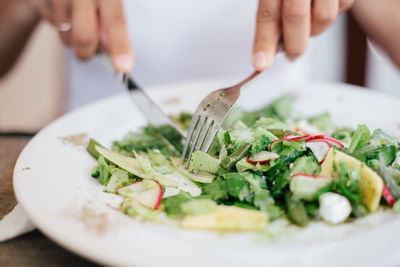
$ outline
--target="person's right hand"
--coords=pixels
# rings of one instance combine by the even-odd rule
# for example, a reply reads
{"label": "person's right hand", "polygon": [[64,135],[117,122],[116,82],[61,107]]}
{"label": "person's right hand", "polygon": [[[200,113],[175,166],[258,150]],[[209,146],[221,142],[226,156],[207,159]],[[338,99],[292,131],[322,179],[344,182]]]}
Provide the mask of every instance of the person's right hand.
{"label": "person's right hand", "polygon": [[259,0],[257,15],[257,20],[255,38],[253,52],[253,63],[255,68],[259,71],[265,70],[271,66],[277,50],[280,38],[284,41],[285,52],[289,58],[293,59],[303,54],[306,49],[309,37],[317,35],[325,31],[332,25],[339,13],[346,11],[352,6],[355,0]]}
{"label": "person's right hand", "polygon": [[56,26],[64,43],[72,46],[78,58],[84,60],[88,59],[94,55],[100,44],[110,55],[116,68],[120,71],[125,72],[129,72],[133,66],[133,54],[130,44],[121,0],[34,0],[35,5],[41,16],[49,21]]}

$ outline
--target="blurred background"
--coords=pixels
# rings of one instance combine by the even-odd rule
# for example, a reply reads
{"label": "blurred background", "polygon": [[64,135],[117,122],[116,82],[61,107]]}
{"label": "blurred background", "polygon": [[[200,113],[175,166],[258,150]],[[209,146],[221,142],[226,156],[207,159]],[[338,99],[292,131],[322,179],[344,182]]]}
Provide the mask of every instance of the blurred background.
{"label": "blurred background", "polygon": [[[244,6],[242,1],[231,1],[230,17],[221,22],[219,18],[225,14],[227,8],[197,6],[193,3],[180,7],[189,15],[175,19],[174,12],[168,12],[169,5],[163,6],[156,10],[144,5],[125,1],[126,16],[129,22],[131,39],[135,54],[135,67],[132,74],[141,86],[148,88],[158,85],[183,82],[193,80],[222,80],[230,85],[240,80],[252,71],[251,58],[256,1]],[[104,97],[123,91],[123,87],[118,84],[97,58],[84,62],[77,60],[72,51],[62,45],[56,29],[47,22],[40,22],[33,30],[28,42],[17,62],[8,73],[0,79],[0,132],[35,132],[54,119],[66,112]],[[320,36],[312,38],[305,54],[294,62],[287,60],[284,55],[280,55],[271,69],[265,72],[264,78],[294,83],[317,80],[350,83],[375,89],[394,96],[400,96],[400,72],[381,51],[366,39],[365,35],[351,16],[347,13],[339,16],[334,26]],[[155,42],[150,34],[158,37]]]}

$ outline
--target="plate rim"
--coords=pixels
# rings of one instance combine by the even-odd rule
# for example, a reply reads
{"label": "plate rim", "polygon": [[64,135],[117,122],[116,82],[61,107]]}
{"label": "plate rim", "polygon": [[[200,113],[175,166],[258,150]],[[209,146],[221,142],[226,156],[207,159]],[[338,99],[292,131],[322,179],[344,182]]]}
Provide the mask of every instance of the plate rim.
{"label": "plate rim", "polygon": [[[21,165],[22,156],[29,145],[41,137],[41,133],[46,131],[56,123],[67,118],[73,114],[84,112],[86,110],[97,106],[101,103],[106,103],[112,99],[121,97],[124,93],[120,93],[112,96],[103,98],[99,100],[67,113],[61,116],[40,130],[38,134],[33,137],[26,145],[18,157],[13,173],[13,184],[15,195],[18,201],[29,216],[37,228],[56,243],[81,256],[90,260],[103,264],[115,265],[115,262],[111,261],[107,262],[107,258],[103,258],[99,261],[99,257],[95,257],[88,251],[83,251],[63,240],[63,239],[47,229],[40,222],[41,220],[37,218],[35,213],[30,208],[25,206],[24,199],[21,195],[22,193],[18,187],[18,172],[17,167]],[[318,84],[332,86],[337,86],[341,89],[347,88],[351,88],[354,90],[359,90],[365,93],[365,89],[358,86],[332,82],[312,82],[312,84]],[[149,90],[159,90],[162,88],[171,88],[176,84],[169,84],[171,85],[166,85],[154,87]],[[394,96],[390,96],[377,91],[370,91],[369,94],[376,94],[380,96],[388,97],[392,98]],[[400,101],[400,98],[395,98],[399,101]],[[306,82],[307,85],[310,82]]]}

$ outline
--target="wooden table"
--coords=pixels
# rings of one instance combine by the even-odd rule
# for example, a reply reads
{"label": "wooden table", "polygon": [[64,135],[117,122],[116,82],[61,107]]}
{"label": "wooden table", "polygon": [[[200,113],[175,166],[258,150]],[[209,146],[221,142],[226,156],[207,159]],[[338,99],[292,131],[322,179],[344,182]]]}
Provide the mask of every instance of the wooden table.
{"label": "wooden table", "polygon": [[[80,266],[96,266],[95,264],[77,256],[55,244],[46,237],[40,231],[36,230],[35,231],[5,242],[0,243],[0,266]],[[12,174],[16,160],[23,148],[29,140],[29,137],[7,136],[0,136],[0,219],[16,205],[16,200],[13,192],[12,181]]]}

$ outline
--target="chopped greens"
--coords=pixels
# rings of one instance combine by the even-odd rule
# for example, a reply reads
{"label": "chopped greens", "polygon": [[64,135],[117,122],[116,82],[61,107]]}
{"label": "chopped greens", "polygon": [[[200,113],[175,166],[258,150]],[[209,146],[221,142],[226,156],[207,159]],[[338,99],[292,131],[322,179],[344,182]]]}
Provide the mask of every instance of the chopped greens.
{"label": "chopped greens", "polygon": [[190,161],[190,165],[192,169],[196,169],[210,172],[211,173],[217,173],[219,168],[219,162],[217,158],[214,158],[208,154],[204,152],[200,151],[197,151],[193,152],[192,157]]}
{"label": "chopped greens", "polygon": [[[375,211],[379,205],[393,205],[395,212],[400,212],[400,160],[399,139],[381,129],[371,130],[362,123],[354,130],[348,127],[336,127],[331,121],[330,114],[324,113],[307,118],[295,118],[292,114],[293,96],[282,96],[264,108],[251,112],[235,109],[229,115],[218,132],[208,152],[195,151],[189,161],[182,164],[180,159],[184,142],[180,133],[170,126],[155,127],[147,126],[141,132],[129,133],[121,140],[114,142],[110,151],[91,138],[86,151],[98,161],[89,174],[103,184],[105,192],[118,194],[124,197],[120,207],[127,215],[153,221],[166,216],[180,221],[183,227],[202,229],[243,230],[261,230],[270,221],[287,219],[297,226],[306,226],[313,220],[325,220],[329,223],[344,222],[348,216],[353,219]],[[189,129],[192,114],[183,113],[171,118],[182,130]],[[349,213],[335,214],[342,212],[333,206],[338,198]],[[316,151],[324,146],[312,146],[307,142],[322,142],[327,150]],[[152,188],[145,188],[143,180],[152,181]]]}

